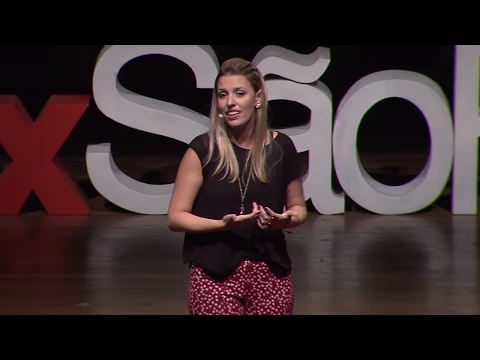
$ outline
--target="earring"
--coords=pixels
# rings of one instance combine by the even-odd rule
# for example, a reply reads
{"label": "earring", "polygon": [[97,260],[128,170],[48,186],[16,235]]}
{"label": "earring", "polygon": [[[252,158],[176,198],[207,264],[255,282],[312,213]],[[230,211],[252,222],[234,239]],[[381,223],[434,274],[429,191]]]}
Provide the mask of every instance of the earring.
{"label": "earring", "polygon": [[218,116],[219,118],[223,118],[224,117],[223,114],[219,114]]}
{"label": "earring", "polygon": [[259,109],[261,105],[258,103],[257,103],[255,107],[258,109]]}

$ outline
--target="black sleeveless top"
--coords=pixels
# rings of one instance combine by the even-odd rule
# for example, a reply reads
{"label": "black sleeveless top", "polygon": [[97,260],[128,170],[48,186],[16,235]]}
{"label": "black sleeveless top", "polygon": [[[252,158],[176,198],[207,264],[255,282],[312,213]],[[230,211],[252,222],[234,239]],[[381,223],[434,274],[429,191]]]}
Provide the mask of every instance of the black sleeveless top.
{"label": "black sleeveless top", "polygon": [[[288,254],[283,229],[263,230],[259,228],[255,221],[247,225],[223,232],[203,233],[186,233],[184,238],[183,255],[184,263],[194,263],[202,267],[206,273],[218,280],[226,279],[235,269],[242,260],[264,261],[276,275],[283,276],[291,272],[291,260]],[[279,132],[273,141],[266,147],[269,182],[265,184],[257,180],[251,179],[244,199],[245,213],[251,213],[253,201],[265,207],[269,207],[278,214],[284,211],[287,185],[293,180],[301,176],[301,168],[294,142],[286,135]],[[221,220],[227,214],[240,214],[241,196],[238,182],[230,183],[225,180],[220,180],[221,174],[212,175],[217,165],[216,159],[217,153],[215,151],[212,162],[203,168],[203,183],[192,208],[192,214],[205,218]],[[196,137],[189,145],[197,154],[202,164],[208,153],[208,132]],[[232,144],[242,172],[244,167],[248,150]]]}

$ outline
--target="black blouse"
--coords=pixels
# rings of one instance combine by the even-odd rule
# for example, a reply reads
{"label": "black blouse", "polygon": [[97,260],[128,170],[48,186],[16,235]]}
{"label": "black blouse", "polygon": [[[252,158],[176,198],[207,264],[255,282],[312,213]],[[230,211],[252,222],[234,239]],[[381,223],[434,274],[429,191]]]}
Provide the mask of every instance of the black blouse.
{"label": "black blouse", "polygon": [[[263,230],[259,228],[255,221],[245,226],[223,232],[205,233],[185,233],[182,259],[186,263],[201,265],[207,274],[219,280],[226,279],[235,269],[240,262],[247,259],[254,261],[264,261],[274,273],[280,276],[286,275],[291,269],[291,260],[288,254],[284,233],[281,229],[269,230]],[[286,135],[279,132],[272,143],[268,144],[266,149],[269,183],[262,183],[258,180],[250,180],[244,200],[245,213],[251,213],[253,201],[265,207],[269,207],[278,214],[284,212],[287,185],[293,180],[301,176],[301,168],[294,142]],[[241,205],[241,195],[238,182],[230,183],[226,180],[220,180],[221,174],[212,175],[217,165],[215,160],[217,153],[215,152],[211,163],[203,168],[203,183],[193,206],[192,214],[201,217],[220,220],[227,214],[239,214]],[[208,133],[204,133],[191,141],[190,146],[197,154],[202,164],[208,153]],[[244,167],[248,150],[238,147],[234,143],[233,147],[242,172]]]}

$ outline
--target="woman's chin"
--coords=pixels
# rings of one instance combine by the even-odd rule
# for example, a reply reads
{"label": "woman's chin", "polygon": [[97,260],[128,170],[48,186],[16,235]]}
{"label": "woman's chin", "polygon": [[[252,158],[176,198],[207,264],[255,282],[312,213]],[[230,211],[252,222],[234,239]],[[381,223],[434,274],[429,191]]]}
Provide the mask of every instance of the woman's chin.
{"label": "woman's chin", "polygon": [[237,119],[233,120],[226,120],[226,125],[231,128],[236,128],[238,129],[245,128],[248,126],[249,122],[241,119]]}

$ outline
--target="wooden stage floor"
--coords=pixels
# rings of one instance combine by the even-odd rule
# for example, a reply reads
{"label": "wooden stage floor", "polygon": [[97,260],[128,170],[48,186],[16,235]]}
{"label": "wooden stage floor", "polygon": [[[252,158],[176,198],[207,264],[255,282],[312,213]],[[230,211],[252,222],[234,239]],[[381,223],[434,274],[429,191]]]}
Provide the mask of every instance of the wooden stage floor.
{"label": "wooden stage floor", "polygon": [[[353,207],[343,215],[327,216],[311,212],[307,223],[295,234],[288,236],[288,246],[294,265],[294,278],[296,294],[295,315],[439,315],[480,314],[480,253],[478,241],[478,216],[453,216],[442,204],[435,204],[419,214],[404,216],[381,216],[368,213]],[[166,226],[165,216],[147,216],[114,211],[101,196],[92,196],[92,214],[88,216],[47,216],[42,209],[34,208],[18,216],[0,216],[0,314],[120,315],[127,314],[152,315],[187,315],[186,294],[189,268],[181,262],[182,234],[171,233]],[[72,169],[85,167],[80,161],[65,163]]]}

